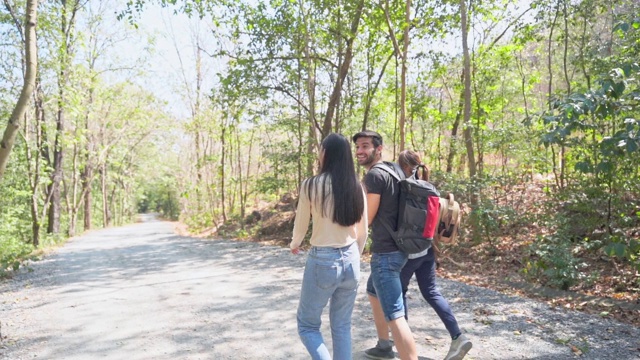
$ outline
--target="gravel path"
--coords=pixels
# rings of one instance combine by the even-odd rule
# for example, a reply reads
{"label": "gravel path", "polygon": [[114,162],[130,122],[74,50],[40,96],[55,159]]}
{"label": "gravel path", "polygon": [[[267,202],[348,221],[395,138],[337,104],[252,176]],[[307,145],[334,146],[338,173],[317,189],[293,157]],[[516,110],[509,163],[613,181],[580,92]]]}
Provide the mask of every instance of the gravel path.
{"label": "gravel path", "polygon": [[[131,226],[95,231],[74,239],[43,260],[30,265],[31,271],[23,270],[12,279],[0,281],[0,359],[269,359],[304,359],[309,358],[296,333],[295,315],[305,256],[294,256],[286,249],[247,242],[197,239],[175,235],[171,223],[150,221]],[[640,329],[589,315],[556,309],[535,301],[503,295],[490,290],[441,279],[439,283],[443,293],[449,300],[462,328],[475,344],[466,359],[576,359],[581,352],[581,359],[640,359]],[[410,298],[411,313],[410,324],[417,341],[421,360],[444,358],[450,342],[443,325],[412,283]],[[354,359],[363,359],[363,350],[373,345],[376,339],[364,285],[370,267],[363,263],[363,276],[353,317]],[[328,334],[328,321],[325,315],[323,334]]]}

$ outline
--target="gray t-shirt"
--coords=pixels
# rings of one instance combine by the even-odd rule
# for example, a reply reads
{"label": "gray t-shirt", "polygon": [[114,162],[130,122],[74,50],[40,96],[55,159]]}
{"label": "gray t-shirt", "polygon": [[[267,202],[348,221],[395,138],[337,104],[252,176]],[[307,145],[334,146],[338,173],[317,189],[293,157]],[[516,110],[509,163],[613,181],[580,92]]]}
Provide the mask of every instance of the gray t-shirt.
{"label": "gray t-shirt", "polygon": [[[364,178],[364,182],[368,193],[377,194],[381,195],[379,207],[376,216],[371,225],[371,237],[372,239],[371,252],[376,253],[387,253],[399,250],[390,234],[381,221],[385,221],[392,229],[396,229],[397,225],[397,218],[399,209],[398,205],[399,197],[399,187],[396,180],[385,170],[374,167],[368,171]],[[393,170],[393,164],[386,163]]]}

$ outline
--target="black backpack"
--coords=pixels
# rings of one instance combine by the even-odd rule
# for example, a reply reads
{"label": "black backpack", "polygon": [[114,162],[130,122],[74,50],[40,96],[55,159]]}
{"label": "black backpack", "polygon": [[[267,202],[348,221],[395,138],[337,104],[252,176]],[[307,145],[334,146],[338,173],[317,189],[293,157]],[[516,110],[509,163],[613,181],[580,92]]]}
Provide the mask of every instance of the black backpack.
{"label": "black backpack", "polygon": [[390,174],[399,184],[399,208],[396,231],[390,225],[383,221],[382,223],[392,236],[399,249],[408,254],[415,254],[427,250],[431,247],[439,220],[439,210],[440,202],[439,193],[433,184],[418,178],[416,171],[406,179],[398,164],[385,162],[376,164],[372,168],[379,168]]}

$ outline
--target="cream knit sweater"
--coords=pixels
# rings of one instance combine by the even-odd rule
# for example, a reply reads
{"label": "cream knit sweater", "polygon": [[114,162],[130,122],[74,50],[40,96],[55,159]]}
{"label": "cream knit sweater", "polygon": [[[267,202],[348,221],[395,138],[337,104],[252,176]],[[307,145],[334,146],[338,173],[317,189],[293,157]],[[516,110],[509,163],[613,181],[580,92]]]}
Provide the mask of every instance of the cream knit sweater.
{"label": "cream knit sweater", "polygon": [[311,217],[313,221],[312,233],[310,241],[311,245],[319,247],[332,247],[337,248],[344,247],[351,244],[357,240],[360,252],[362,253],[368,233],[368,225],[366,196],[363,189],[364,205],[364,210],[361,218],[359,222],[351,226],[342,226],[332,221],[333,213],[333,199],[331,195],[331,184],[330,179],[325,179],[325,185],[329,199],[327,203],[327,217],[323,216],[319,203],[315,198],[321,198],[321,194],[318,186],[312,195],[314,199],[310,199],[307,191],[309,179],[303,182],[301,187],[294,225],[292,240],[290,244],[291,249],[298,248],[301,244],[307,231]]}

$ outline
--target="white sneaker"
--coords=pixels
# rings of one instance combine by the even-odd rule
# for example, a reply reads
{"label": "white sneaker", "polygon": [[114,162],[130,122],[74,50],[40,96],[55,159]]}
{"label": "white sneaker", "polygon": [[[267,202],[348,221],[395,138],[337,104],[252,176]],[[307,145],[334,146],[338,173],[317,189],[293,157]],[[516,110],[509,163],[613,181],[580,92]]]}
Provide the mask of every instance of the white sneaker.
{"label": "white sneaker", "polygon": [[444,360],[462,360],[468,352],[472,347],[472,342],[462,333],[457,339],[452,341],[449,351],[447,355]]}

